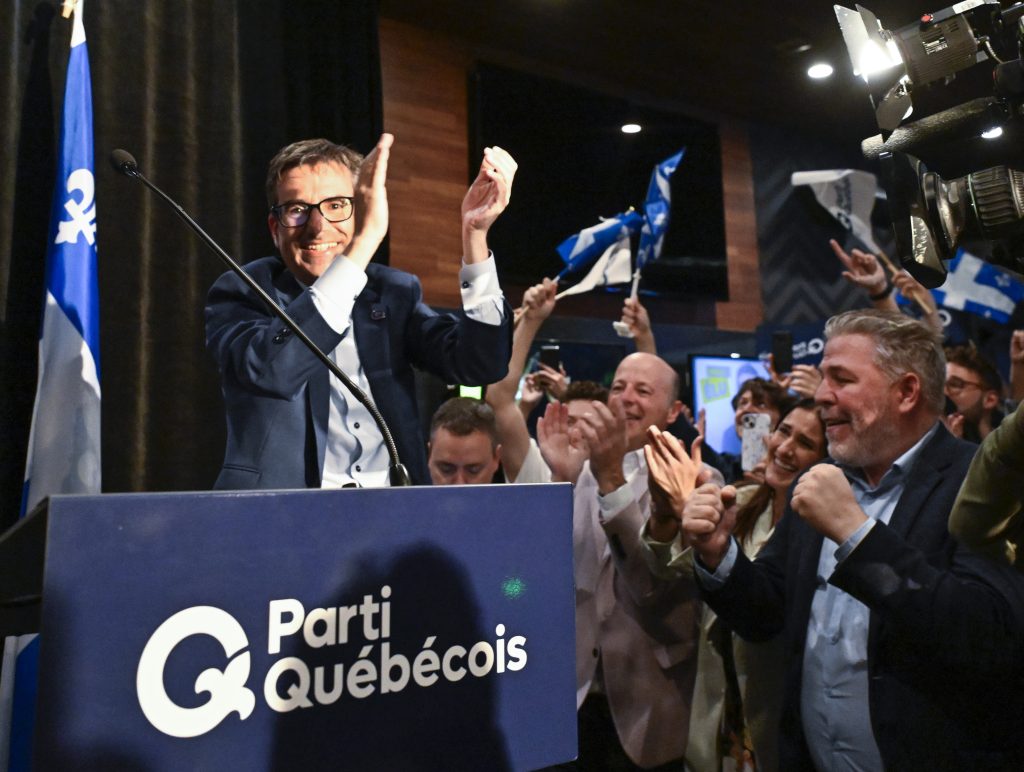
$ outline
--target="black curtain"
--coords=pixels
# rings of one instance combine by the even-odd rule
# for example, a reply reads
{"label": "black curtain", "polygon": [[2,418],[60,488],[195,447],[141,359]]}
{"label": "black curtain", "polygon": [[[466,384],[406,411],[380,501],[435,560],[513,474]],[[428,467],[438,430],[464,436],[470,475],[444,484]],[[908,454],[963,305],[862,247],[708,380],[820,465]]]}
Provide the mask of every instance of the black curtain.
{"label": "black curtain", "polygon": [[[224,248],[242,262],[271,252],[263,188],[266,164],[279,147],[298,139],[322,135],[368,152],[382,129],[377,3],[365,0],[176,0],[173,4],[132,0],[86,0],[84,16],[92,74],[97,193],[101,350],[103,488],[105,492],[209,489],[223,460],[224,420],[216,370],[204,347],[202,312],[206,290],[224,268],[171,211],[138,183],[116,174],[106,160],[112,148],[125,148],[135,155],[143,172],[186,208]],[[17,518],[35,385],[49,212],[71,23],[59,15],[59,0],[14,0],[0,28],[0,153],[0,464],[0,527]]]}

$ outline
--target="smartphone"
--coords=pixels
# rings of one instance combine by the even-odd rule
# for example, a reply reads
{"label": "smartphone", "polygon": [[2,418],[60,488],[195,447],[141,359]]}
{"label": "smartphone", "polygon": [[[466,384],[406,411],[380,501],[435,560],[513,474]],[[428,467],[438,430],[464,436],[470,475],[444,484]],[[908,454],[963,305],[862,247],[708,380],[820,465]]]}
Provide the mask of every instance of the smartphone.
{"label": "smartphone", "polygon": [[560,369],[561,362],[560,357],[560,348],[558,344],[543,344],[540,350],[539,362],[557,371]]}
{"label": "smartphone", "polygon": [[763,460],[767,452],[766,440],[771,430],[771,416],[763,413],[746,413],[741,418],[741,424],[743,428],[741,450],[741,467],[743,471],[751,471]]}
{"label": "smartphone", "polygon": [[793,371],[793,340],[792,333],[788,331],[777,331],[772,333],[772,359],[774,371],[780,376]]}

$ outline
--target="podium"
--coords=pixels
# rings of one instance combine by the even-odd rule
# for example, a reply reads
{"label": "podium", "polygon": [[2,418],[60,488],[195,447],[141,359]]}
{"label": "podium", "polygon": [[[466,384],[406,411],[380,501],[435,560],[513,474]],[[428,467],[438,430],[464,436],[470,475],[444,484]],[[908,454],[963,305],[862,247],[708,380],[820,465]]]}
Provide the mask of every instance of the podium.
{"label": "podium", "polygon": [[0,627],[5,633],[39,631],[39,681],[34,743],[36,769],[117,770],[527,770],[569,760],[576,755],[571,486],[551,484],[354,490],[57,496],[0,537]]}

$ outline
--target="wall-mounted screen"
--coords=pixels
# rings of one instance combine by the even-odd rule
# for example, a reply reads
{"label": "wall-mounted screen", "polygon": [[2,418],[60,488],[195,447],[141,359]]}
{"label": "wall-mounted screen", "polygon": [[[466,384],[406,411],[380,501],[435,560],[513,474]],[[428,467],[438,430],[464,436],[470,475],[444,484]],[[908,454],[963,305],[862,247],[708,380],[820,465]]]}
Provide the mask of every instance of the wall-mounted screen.
{"label": "wall-mounted screen", "polygon": [[693,412],[695,417],[702,408],[706,411],[706,443],[720,453],[739,454],[741,449],[740,441],[735,431],[734,416],[731,400],[743,382],[752,377],[769,378],[767,369],[758,358],[733,358],[726,356],[691,355],[689,365]]}

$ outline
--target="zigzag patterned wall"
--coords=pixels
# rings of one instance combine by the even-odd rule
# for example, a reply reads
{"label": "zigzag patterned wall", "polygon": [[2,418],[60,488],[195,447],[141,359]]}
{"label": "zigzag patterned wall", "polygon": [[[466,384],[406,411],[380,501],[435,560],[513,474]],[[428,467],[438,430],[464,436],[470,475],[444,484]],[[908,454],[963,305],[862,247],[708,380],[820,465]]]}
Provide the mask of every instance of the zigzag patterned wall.
{"label": "zigzag patterned wall", "polygon": [[810,191],[792,188],[789,178],[794,171],[839,168],[866,168],[858,147],[851,148],[827,143],[813,137],[796,135],[792,130],[754,125],[750,135],[765,323],[785,325],[808,323],[827,318],[841,310],[866,306],[867,300],[862,291],[852,286],[841,277],[841,267],[827,244],[831,237],[843,243],[845,231],[816,203]]}

